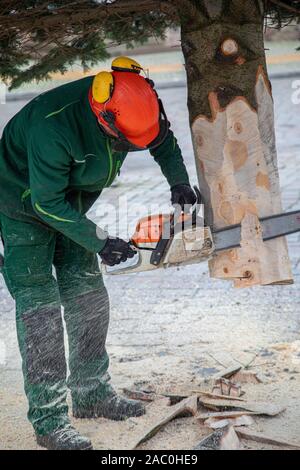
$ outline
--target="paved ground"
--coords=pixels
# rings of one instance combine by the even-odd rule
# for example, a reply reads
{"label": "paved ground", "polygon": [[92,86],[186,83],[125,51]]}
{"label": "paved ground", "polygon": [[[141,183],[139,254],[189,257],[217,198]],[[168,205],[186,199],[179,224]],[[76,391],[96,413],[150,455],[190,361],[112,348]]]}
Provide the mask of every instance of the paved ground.
{"label": "paved ground", "polygon": [[[289,237],[289,248],[296,284],[289,286],[256,287],[244,290],[233,289],[227,282],[213,280],[208,277],[206,264],[183,268],[107,279],[106,283],[111,295],[112,310],[108,346],[111,358],[111,372],[117,387],[128,386],[133,384],[158,387],[177,387],[195,386],[203,376],[210,374],[235,360],[246,363],[252,360],[254,365],[268,377],[258,390],[249,389],[249,396],[267,401],[272,400],[287,405],[287,411],[280,417],[269,420],[260,420],[257,424],[261,430],[266,430],[278,437],[299,441],[300,429],[300,394],[299,390],[300,360],[299,314],[300,306],[299,286],[300,282],[300,233]],[[35,448],[31,430],[25,419],[26,405],[23,395],[19,355],[17,351],[13,306],[2,280],[0,280],[0,420],[0,448]],[[291,79],[273,81],[276,110],[276,123],[279,163],[284,209],[289,210],[300,208],[300,188],[299,183],[300,161],[299,114],[300,106],[291,103],[292,86]],[[115,202],[120,195],[127,193],[130,207],[139,200],[147,204],[169,200],[168,188],[155,164],[148,154],[130,154],[116,186],[104,192],[103,196],[90,215],[100,224],[103,202]],[[134,420],[126,424],[107,423],[103,419],[78,425],[93,438],[97,448],[130,448],[133,434],[143,425]],[[162,90],[161,94],[186,158],[192,181],[196,182],[185,105],[185,88]],[[201,434],[197,424],[184,421],[173,425],[148,444],[148,448],[188,448]],[[0,128],[24,103],[16,102],[1,107]],[[155,404],[149,410],[150,420],[161,410],[162,404]],[[135,221],[139,215],[131,213],[131,221]],[[175,432],[177,439],[171,438]]]}

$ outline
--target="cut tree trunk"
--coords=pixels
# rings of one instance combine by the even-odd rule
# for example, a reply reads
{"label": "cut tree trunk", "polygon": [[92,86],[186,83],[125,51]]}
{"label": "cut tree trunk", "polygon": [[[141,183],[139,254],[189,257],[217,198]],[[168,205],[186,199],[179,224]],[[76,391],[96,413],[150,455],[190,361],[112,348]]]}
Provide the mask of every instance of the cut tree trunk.
{"label": "cut tree trunk", "polygon": [[182,46],[185,59],[188,87],[188,104],[199,184],[204,199],[206,222],[215,229],[241,223],[242,229],[241,248],[232,249],[218,254],[209,263],[211,277],[233,280],[236,287],[245,287],[257,284],[264,285],[289,283],[293,282],[286,241],[283,237],[263,243],[261,228],[258,218],[282,212],[274,128],[273,103],[271,89],[266,68],[263,34],[263,2],[259,0],[178,0],[177,4],[181,18]]}

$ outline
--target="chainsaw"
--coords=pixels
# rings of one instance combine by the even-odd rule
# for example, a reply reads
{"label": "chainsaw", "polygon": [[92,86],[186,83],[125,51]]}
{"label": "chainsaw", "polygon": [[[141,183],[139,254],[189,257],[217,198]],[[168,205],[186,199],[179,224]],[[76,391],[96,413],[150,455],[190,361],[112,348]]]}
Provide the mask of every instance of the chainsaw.
{"label": "chainsaw", "polygon": [[[203,205],[199,188],[194,187],[197,197],[197,202],[188,214],[174,212],[170,214],[151,215],[143,218],[138,222],[134,235],[129,242],[136,253],[134,257],[112,267],[101,264],[102,273],[113,275],[134,273],[175,266],[183,266],[201,262],[209,259],[218,252],[240,247],[241,237],[241,224],[238,224],[215,230],[206,224],[203,217],[198,215]],[[300,231],[300,210],[259,218],[263,241],[291,234]],[[0,253],[0,271],[4,264],[4,258]]]}
{"label": "chainsaw", "polygon": [[[241,224],[238,224],[215,230],[206,224],[203,217],[198,214],[203,206],[199,189],[195,185],[194,189],[197,196],[197,202],[188,214],[174,212],[170,214],[151,215],[143,218],[138,222],[134,235],[130,240],[131,246],[137,254],[132,258],[112,267],[102,264],[102,272],[111,275],[117,275],[141,272],[164,268],[188,265],[201,262],[209,259],[218,252],[240,247],[241,237]],[[294,233],[300,231],[300,210],[290,212],[259,218],[263,242],[269,240]]]}

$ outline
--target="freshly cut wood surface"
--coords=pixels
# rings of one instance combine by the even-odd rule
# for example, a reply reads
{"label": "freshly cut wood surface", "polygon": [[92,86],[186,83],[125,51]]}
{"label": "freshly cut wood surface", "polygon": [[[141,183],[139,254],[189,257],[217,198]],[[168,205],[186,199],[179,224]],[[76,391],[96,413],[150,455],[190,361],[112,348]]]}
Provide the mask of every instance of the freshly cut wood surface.
{"label": "freshly cut wood surface", "polygon": [[211,277],[233,280],[236,287],[245,287],[257,284],[263,285],[293,282],[285,237],[263,242],[259,217],[271,215],[282,212],[274,129],[273,104],[269,83],[261,67],[258,67],[255,91],[257,109],[253,108],[244,96],[237,96],[225,107],[221,106],[217,94],[213,90],[208,94],[212,115],[211,120],[204,115],[197,116],[192,125],[193,138],[200,185],[207,209],[209,222],[215,229],[242,223],[241,248],[225,251],[216,255],[209,263]]}

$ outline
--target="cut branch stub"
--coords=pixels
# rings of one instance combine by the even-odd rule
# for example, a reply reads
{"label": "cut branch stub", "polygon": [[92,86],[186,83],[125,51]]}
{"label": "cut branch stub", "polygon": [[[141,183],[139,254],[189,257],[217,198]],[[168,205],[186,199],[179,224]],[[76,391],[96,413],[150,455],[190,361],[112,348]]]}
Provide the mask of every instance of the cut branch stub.
{"label": "cut branch stub", "polygon": [[226,56],[233,55],[237,54],[238,50],[238,45],[236,41],[234,39],[228,38],[223,41],[221,45],[221,49],[222,53]]}

